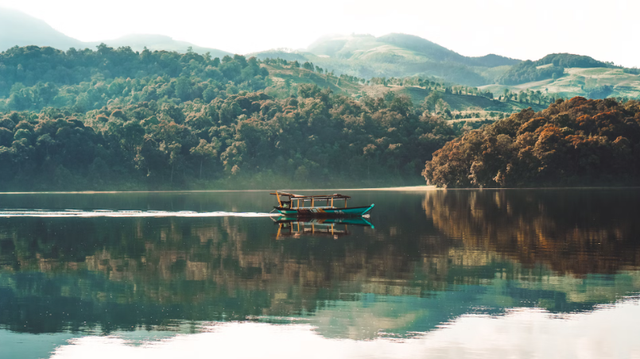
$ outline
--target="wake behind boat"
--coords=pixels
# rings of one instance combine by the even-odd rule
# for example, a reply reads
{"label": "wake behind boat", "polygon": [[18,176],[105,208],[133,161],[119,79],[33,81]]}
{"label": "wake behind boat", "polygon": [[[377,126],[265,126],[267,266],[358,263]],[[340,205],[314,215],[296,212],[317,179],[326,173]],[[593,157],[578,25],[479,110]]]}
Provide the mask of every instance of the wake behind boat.
{"label": "wake behind boat", "polygon": [[[315,217],[360,217],[368,213],[375,205],[359,207],[347,207],[348,201],[351,197],[342,194],[320,195],[300,195],[284,192],[277,191],[270,194],[276,196],[278,202],[278,206],[274,207],[277,211],[286,216]],[[340,201],[344,201],[344,206],[336,206]]]}

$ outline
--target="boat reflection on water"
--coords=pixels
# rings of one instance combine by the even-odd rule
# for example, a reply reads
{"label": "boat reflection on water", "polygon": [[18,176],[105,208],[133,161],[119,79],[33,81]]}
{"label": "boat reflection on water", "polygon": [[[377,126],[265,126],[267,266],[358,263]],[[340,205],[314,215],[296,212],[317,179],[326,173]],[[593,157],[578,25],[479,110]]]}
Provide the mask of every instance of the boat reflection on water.
{"label": "boat reflection on water", "polygon": [[296,238],[303,236],[327,236],[336,239],[343,236],[347,236],[351,234],[348,228],[350,226],[355,226],[368,227],[373,229],[374,227],[368,220],[363,217],[331,218],[318,218],[288,217],[277,217],[274,221],[278,226],[278,230],[276,236],[278,240],[291,237]]}

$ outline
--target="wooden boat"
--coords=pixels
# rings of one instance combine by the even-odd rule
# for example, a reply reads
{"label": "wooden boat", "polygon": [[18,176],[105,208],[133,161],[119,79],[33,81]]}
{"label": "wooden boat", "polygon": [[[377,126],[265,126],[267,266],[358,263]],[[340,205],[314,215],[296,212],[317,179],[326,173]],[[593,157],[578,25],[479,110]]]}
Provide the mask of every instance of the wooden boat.
{"label": "wooden boat", "polygon": [[332,237],[337,240],[339,237],[351,235],[348,229],[349,225],[375,228],[372,224],[362,217],[339,217],[327,218],[329,217],[319,218],[316,217],[312,218],[290,217],[283,216],[273,220],[278,224],[278,230],[276,235],[276,239],[283,239],[289,237],[298,238],[302,236],[320,237],[325,236]]}
{"label": "wooden boat", "polygon": [[[311,217],[360,217],[368,213],[375,205],[359,207],[348,207],[347,204],[350,197],[342,194],[320,195],[298,195],[285,192],[276,191],[270,195],[275,195],[278,201],[278,206],[274,207],[277,211],[286,216]],[[344,206],[338,207],[335,205],[340,201],[344,201]]]}

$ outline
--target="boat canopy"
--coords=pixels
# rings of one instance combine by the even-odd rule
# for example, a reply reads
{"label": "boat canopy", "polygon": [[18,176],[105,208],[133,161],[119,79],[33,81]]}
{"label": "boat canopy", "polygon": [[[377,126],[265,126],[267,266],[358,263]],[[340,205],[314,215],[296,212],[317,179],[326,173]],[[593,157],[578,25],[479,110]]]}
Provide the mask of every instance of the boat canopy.
{"label": "boat canopy", "polygon": [[300,195],[284,192],[277,191],[274,193],[269,193],[272,195],[287,197],[289,197],[292,199],[309,199],[320,200],[341,199],[348,199],[352,197],[340,194],[320,195]]}
{"label": "boat canopy", "polygon": [[277,191],[269,194],[277,196],[278,205],[282,208],[320,208],[320,202],[324,201],[326,205],[322,208],[334,208],[334,200],[344,200],[344,206],[346,209],[349,197],[341,194],[321,195],[300,195],[284,192]]}

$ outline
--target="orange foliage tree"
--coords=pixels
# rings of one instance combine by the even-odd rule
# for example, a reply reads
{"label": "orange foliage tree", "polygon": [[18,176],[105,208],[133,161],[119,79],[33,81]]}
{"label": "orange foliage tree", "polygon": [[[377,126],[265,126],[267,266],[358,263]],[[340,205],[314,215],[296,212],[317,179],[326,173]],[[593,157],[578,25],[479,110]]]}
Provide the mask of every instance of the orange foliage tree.
{"label": "orange foliage tree", "polygon": [[532,186],[635,185],[640,184],[640,102],[632,100],[622,103],[612,99],[588,100],[579,96],[567,101],[559,100],[544,110],[537,113],[528,109],[481,129],[468,132],[463,136],[447,143],[444,147],[434,153],[432,160],[428,161],[422,174],[428,183],[443,187],[515,187]]}

